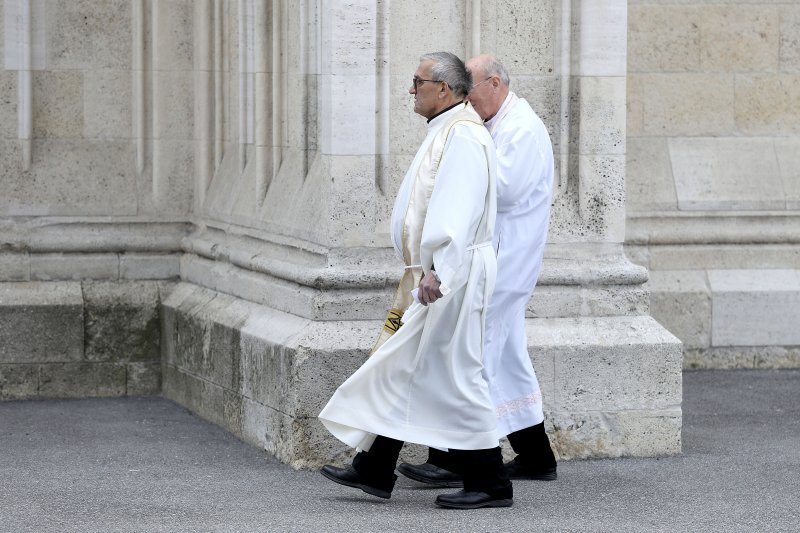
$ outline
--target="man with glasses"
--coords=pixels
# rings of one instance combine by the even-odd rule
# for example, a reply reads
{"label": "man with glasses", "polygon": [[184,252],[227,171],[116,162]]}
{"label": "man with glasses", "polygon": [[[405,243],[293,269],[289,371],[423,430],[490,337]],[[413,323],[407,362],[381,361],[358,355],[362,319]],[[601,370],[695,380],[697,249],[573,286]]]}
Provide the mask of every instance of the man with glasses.
{"label": "man with glasses", "polygon": [[[511,479],[555,480],[557,476],[557,464],[544,428],[541,391],[527,350],[524,318],[526,305],[533,291],[539,274],[547,236],[554,169],[552,146],[546,127],[527,102],[509,90],[508,71],[492,56],[482,55],[467,61],[474,83],[468,99],[483,120],[496,145],[497,166],[497,218],[494,237],[498,268],[496,285],[486,319],[485,370],[497,414],[499,436],[507,435],[517,457],[505,466]],[[420,465],[402,463],[397,470],[411,479],[439,486],[454,487],[461,486],[462,474],[467,475],[468,468],[451,454],[431,448],[427,462]]]}
{"label": "man with glasses", "polygon": [[340,484],[357,488],[378,497],[389,498],[397,476],[393,474],[401,447],[407,441],[449,450],[455,456],[473,467],[464,476],[464,490],[436,497],[437,506],[461,509],[512,506],[512,486],[504,470],[496,427],[496,416],[489,388],[482,374],[484,324],[497,266],[491,238],[496,216],[494,144],[479,115],[465,99],[471,87],[471,78],[463,62],[451,53],[439,52],[423,55],[408,92],[414,96],[414,111],[428,120],[428,132],[401,184],[392,214],[391,229],[393,243],[406,268],[395,303],[402,313],[402,324],[335,393],[319,416],[326,428],[344,443],[361,450],[346,469],[326,464],[321,474]]}

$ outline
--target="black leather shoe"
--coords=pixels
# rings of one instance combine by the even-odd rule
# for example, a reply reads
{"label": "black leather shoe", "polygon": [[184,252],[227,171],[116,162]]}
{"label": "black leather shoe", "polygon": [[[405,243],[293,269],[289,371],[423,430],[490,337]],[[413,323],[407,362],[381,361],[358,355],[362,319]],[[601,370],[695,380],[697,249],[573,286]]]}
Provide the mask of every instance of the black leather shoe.
{"label": "black leather shoe", "polygon": [[435,501],[436,505],[447,508],[460,509],[473,509],[489,507],[510,507],[513,503],[513,498],[510,488],[506,494],[492,496],[492,495],[482,492],[467,492],[463,490],[453,493],[439,495]]}
{"label": "black leather shoe", "polygon": [[419,465],[415,465],[407,463],[401,463],[397,468],[398,472],[413,480],[438,487],[457,488],[463,487],[463,480],[459,475],[429,463],[424,463]]}
{"label": "black leather shoe", "polygon": [[557,479],[557,465],[538,467],[527,465],[515,458],[515,459],[504,465],[509,478],[513,480],[537,480],[548,481]]}
{"label": "black leather shoe", "polygon": [[392,475],[393,478],[390,483],[379,484],[369,483],[351,466],[344,468],[339,468],[332,465],[324,465],[321,470],[322,475],[331,480],[339,484],[360,489],[369,494],[386,499],[390,498],[397,476]]}

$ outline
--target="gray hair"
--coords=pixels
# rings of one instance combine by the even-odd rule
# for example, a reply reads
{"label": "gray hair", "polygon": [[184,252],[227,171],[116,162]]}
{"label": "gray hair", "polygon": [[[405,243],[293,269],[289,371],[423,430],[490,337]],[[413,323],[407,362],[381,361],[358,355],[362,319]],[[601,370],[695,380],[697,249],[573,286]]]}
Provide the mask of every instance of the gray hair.
{"label": "gray hair", "polygon": [[485,70],[485,76],[499,76],[502,82],[506,86],[510,86],[510,79],[509,74],[506,68],[494,57],[490,57],[483,66]]}
{"label": "gray hair", "polygon": [[420,62],[429,61],[434,61],[431,72],[432,79],[446,82],[456,96],[462,97],[466,97],[472,87],[472,82],[470,73],[467,69],[463,61],[454,54],[447,52],[436,52],[424,54],[420,59]]}

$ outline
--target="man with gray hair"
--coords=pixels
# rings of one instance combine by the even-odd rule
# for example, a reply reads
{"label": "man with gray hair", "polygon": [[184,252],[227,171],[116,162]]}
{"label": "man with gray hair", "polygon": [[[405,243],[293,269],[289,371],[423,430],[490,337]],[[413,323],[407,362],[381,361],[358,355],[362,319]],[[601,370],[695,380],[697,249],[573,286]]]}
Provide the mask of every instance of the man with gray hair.
{"label": "man with gray hair", "polygon": [[[544,429],[541,391],[527,349],[525,329],[525,309],[539,276],[547,236],[554,169],[552,146],[546,127],[527,102],[509,90],[509,76],[507,71],[493,56],[481,55],[467,61],[474,84],[468,99],[483,120],[496,145],[497,166],[497,218],[494,237],[498,268],[496,284],[486,319],[485,370],[497,415],[499,436],[507,436],[517,456],[506,468],[511,479],[553,480],[557,477],[556,461]],[[420,465],[400,464],[397,471],[415,480],[440,486],[460,486],[462,474],[466,476],[469,466],[459,463],[457,456],[431,448],[427,462]]]}
{"label": "man with gray hair", "polygon": [[496,426],[497,421],[489,387],[483,375],[484,323],[495,279],[496,261],[492,238],[496,215],[495,168],[495,146],[479,115],[465,99],[471,88],[471,78],[463,62],[451,53],[441,52],[423,55],[408,92],[414,96],[414,111],[428,120],[428,132],[400,186],[391,220],[391,235],[398,256],[406,264],[392,311],[397,319],[387,319],[386,333],[370,358],[339,387],[319,416],[326,428],[340,440],[360,451],[348,467],[324,466],[321,473],[330,480],[388,499],[396,481],[395,466],[404,441],[445,449],[472,468],[464,474],[464,490],[436,497],[436,505],[451,508],[507,507],[513,504],[512,486],[504,470]]}

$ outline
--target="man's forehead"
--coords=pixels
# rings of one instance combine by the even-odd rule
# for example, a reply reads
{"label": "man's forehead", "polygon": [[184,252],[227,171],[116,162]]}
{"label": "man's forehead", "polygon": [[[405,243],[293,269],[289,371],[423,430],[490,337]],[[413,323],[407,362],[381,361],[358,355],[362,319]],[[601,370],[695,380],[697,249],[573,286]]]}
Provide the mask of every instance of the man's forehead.
{"label": "man's forehead", "polygon": [[433,60],[425,60],[420,63],[415,73],[420,77],[424,77],[428,75],[432,69],[434,62]]}

